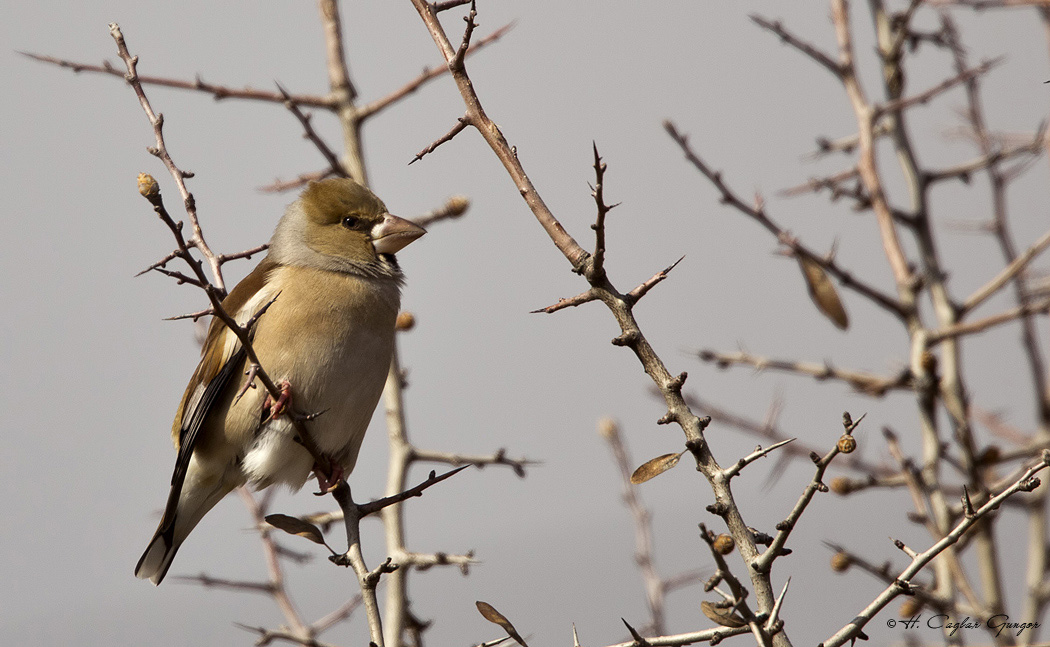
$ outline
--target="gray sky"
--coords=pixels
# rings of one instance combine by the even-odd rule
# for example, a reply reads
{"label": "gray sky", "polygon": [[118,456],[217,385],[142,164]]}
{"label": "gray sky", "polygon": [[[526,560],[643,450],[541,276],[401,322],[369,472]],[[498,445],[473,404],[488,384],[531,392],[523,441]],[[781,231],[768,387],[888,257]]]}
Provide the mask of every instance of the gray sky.
{"label": "gray sky", "polygon": [[[143,73],[270,89],[275,79],[294,92],[323,93],[327,86],[319,24],[313,2],[5,3],[2,13],[0,183],[5,200],[0,277],[5,302],[0,384],[4,415],[0,472],[5,501],[1,533],[0,639],[9,645],[250,644],[252,637],[231,623],[273,626],[281,621],[268,598],[203,590],[173,580],[156,589],[131,575],[163,503],[174,455],[167,436],[175,406],[198,358],[192,324],[160,319],[204,307],[203,294],[158,275],[132,276],[173,249],[170,235],[134,189],[137,172],[156,175],[176,212],[175,189],[160,163],[145,152],[153,136],[133,94],[120,80],[39,65],[13,52],[25,50],[91,63],[117,59],[106,23],[118,21]],[[774,218],[818,250],[838,244],[839,259],[884,290],[892,286],[870,216],[818,198],[782,199],[777,190],[847,166],[844,158],[807,162],[815,137],[850,135],[856,126],[838,82],[747,20],[750,12],[783,19],[795,32],[830,51],[835,44],[826,2],[804,3],[604,3],[482,3],[479,35],[516,20],[513,31],[468,64],[479,94],[553,211],[582,244],[591,247],[591,141],[609,163],[606,198],[623,203],[608,220],[609,275],[627,290],[684,254],[686,260],[635,310],[645,332],[672,371],[690,371],[686,390],[758,420],[779,395],[783,429],[812,443],[834,443],[843,410],[869,414],[859,433],[862,452],[873,461],[886,456],[879,429],[891,425],[915,448],[915,407],[907,394],[872,402],[840,386],[742,370],[720,372],[689,355],[700,347],[820,361],[889,374],[905,365],[905,337],[881,312],[847,292],[848,334],[834,329],[811,305],[794,262],[773,255],[774,241],[752,222],[718,204],[714,190],[686,164],[659,124],[668,117],[692,135],[693,146],[744,196],[760,190]],[[470,130],[411,167],[412,155],[449,129],[464,110],[451,82],[443,78],[369,123],[364,138],[373,188],[396,214],[415,217],[462,193],[474,201],[466,219],[439,225],[399,256],[408,278],[403,307],[417,314],[418,328],[402,337],[411,436],[423,447],[478,453],[499,449],[541,461],[522,481],[506,469],[469,470],[408,504],[410,546],[419,551],[475,552],[482,562],[467,579],[451,568],[412,576],[413,611],[435,622],[427,636],[433,645],[466,645],[499,635],[473,608],[478,598],[492,603],[538,644],[568,643],[573,622],[586,646],[625,639],[621,616],[638,627],[647,619],[617,473],[594,426],[601,415],[620,419],[636,462],[681,448],[681,430],[654,424],[664,411],[631,353],[608,344],[618,331],[610,314],[597,303],[549,316],[527,313],[585,288],[537,225],[495,157]],[[148,88],[177,164],[196,173],[190,184],[211,247],[229,253],[265,242],[291,195],[262,194],[258,186],[324,166],[293,117],[278,106]],[[888,534],[925,549],[929,538],[902,518],[911,505],[903,491],[845,499],[818,497],[790,543],[795,556],[777,563],[775,586],[794,578],[785,610],[795,644],[814,643],[849,621],[883,586],[859,573],[833,577],[821,539],[844,543],[878,561],[904,562]],[[955,14],[974,60],[1007,55],[985,85],[993,128],[1027,133],[1046,115],[1047,41],[1033,10]],[[441,58],[409,2],[366,2],[343,6],[349,67],[364,101],[384,96]],[[657,565],[664,574],[711,565],[697,537],[696,523],[717,527],[706,482],[684,464],[640,490],[655,513]],[[170,573],[250,579],[264,575],[262,558],[241,503],[233,496],[210,513],[181,551]],[[1014,387],[1021,357],[1014,327],[976,338],[965,347],[974,401],[1025,430],[1034,424],[1028,391]],[[998,254],[990,241],[949,228],[951,223],[989,217],[983,186],[937,192],[938,231],[956,293],[966,295],[996,271]],[[811,477],[811,467],[794,464],[770,490],[763,489],[766,462],[748,470],[734,485],[747,523],[771,532]],[[288,571],[304,616],[319,618],[356,591],[352,577],[328,564],[319,550],[313,564]],[[942,165],[974,156],[969,146],[944,135],[959,123],[960,90],[913,115],[924,161]],[[1022,247],[1046,229],[1047,168],[1042,159],[1010,194],[1016,238]],[[377,417],[350,482],[359,499],[381,495],[386,463],[385,433]],[[678,632],[705,627],[696,586],[669,599],[669,630]],[[723,466],[753,449],[756,441],[718,424],[707,435]],[[947,57],[927,50],[908,87],[920,89],[949,75]],[[304,492],[278,498],[278,511],[294,514],[332,507]],[[323,637],[334,644],[360,644],[367,631],[361,615]],[[874,86],[868,11],[857,6],[858,48]],[[379,523],[366,523],[369,564],[383,561]],[[1015,582],[1023,575],[1022,550],[1010,550],[1002,558]],[[896,604],[868,632],[881,641],[903,639],[883,626]],[[316,127],[336,143],[335,121],[318,113]],[[228,266],[230,282],[250,271],[251,261]],[[932,29],[936,14],[925,8],[919,23]],[[985,315],[1009,304],[1001,298],[986,306]],[[462,22],[449,16],[445,27],[458,34]]]}

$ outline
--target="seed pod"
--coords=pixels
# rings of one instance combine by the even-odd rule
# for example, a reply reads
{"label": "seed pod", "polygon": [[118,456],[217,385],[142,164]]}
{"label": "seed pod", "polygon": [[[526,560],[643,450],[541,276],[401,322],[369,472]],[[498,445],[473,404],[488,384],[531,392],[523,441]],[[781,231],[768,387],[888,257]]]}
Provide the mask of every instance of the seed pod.
{"label": "seed pod", "polygon": [[839,476],[832,479],[830,486],[831,491],[839,495],[845,495],[850,494],[853,490],[852,483],[848,477]]}
{"label": "seed pod", "polygon": [[852,452],[856,449],[857,443],[854,437],[848,434],[844,434],[840,438],[837,444],[838,449],[841,453],[848,454]]}
{"label": "seed pod", "polygon": [[728,534],[721,534],[714,540],[712,545],[715,551],[722,555],[727,555],[732,552],[735,546],[735,542],[732,536]]}
{"label": "seed pod", "polygon": [[852,564],[852,560],[848,554],[840,551],[834,554],[831,559],[831,567],[834,572],[844,572],[849,569]]}
{"label": "seed pod", "polygon": [[402,311],[397,316],[395,326],[397,331],[409,331],[415,326],[415,318],[412,312]]}

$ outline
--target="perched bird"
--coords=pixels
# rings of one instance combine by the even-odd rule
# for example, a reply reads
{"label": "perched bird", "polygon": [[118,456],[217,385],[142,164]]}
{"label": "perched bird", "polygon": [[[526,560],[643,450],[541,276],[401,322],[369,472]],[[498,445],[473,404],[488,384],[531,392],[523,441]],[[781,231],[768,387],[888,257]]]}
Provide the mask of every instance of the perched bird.
{"label": "perched bird", "polygon": [[[180,546],[202,517],[231,490],[247,483],[259,488],[282,483],[298,490],[314,470],[323,491],[353,470],[365,432],[384,386],[393,352],[395,321],[399,309],[402,274],[393,254],[425,233],[421,227],[388,213],[384,204],[368,189],[349,179],[329,179],[311,183],[280,219],[271,240],[268,255],[223,301],[224,308],[241,326],[272,301],[251,328],[252,344],[264,371],[282,387],[282,397],[274,404],[253,373],[239,339],[217,318],[213,318],[202,351],[202,357],[176,411],[172,432],[177,457],[168,499],[158,529],[135,568],[136,576],[160,584]],[[297,441],[291,415],[311,416],[305,424],[310,436],[329,462],[321,467]],[[294,388],[294,412],[285,400]]]}

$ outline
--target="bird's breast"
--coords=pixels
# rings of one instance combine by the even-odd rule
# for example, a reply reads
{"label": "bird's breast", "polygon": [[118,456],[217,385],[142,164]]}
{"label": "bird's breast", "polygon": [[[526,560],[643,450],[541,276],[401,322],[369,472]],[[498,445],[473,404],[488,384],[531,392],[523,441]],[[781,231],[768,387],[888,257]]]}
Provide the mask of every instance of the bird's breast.
{"label": "bird's breast", "polygon": [[[384,387],[393,351],[395,322],[398,306],[398,289],[396,284],[307,268],[279,267],[270,282],[277,299],[257,322],[253,343],[262,367],[275,382],[287,381],[291,385],[293,410],[301,414],[318,414],[306,424],[313,440],[323,452],[343,465],[348,473],[353,467],[362,439]],[[300,486],[313,466],[308,454],[292,441],[291,423],[279,418],[244,439],[248,444],[245,466],[249,480],[263,483],[281,481]],[[262,395],[256,395],[254,406],[260,412]]]}

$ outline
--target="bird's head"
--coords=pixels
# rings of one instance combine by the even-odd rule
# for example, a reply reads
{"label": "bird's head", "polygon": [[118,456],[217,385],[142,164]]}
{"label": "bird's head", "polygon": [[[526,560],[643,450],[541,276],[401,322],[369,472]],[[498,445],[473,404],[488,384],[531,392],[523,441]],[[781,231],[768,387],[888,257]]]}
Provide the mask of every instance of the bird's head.
{"label": "bird's head", "polygon": [[297,200],[290,205],[278,225],[271,241],[270,255],[278,264],[297,265],[370,276],[399,275],[393,254],[424,234],[425,230],[412,222],[388,213],[384,203],[368,189],[350,179],[334,178],[310,183]]}

